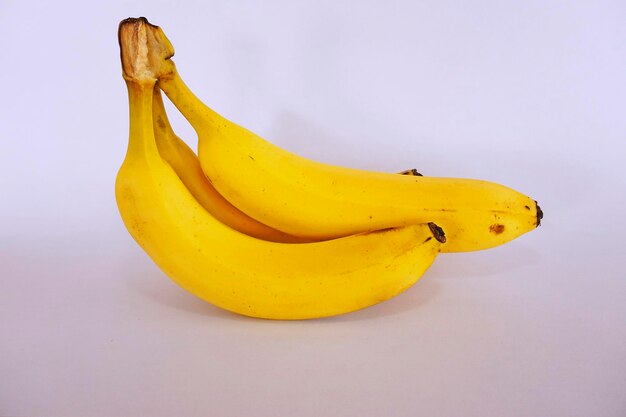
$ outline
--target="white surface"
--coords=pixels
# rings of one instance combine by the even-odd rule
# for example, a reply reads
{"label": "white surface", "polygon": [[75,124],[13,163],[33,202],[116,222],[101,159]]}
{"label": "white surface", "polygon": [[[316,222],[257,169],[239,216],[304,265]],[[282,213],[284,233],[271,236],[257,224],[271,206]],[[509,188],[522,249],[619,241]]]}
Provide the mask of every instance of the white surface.
{"label": "white surface", "polygon": [[[0,7],[0,44],[3,56],[0,137],[0,416],[500,416],[626,416],[626,277],[624,272],[626,96],[626,7],[622,1],[552,2],[369,2],[201,2],[176,5],[172,2],[31,2],[3,1]],[[117,213],[113,191],[115,175],[125,152],[128,123],[126,93],[120,72],[116,31],[120,19],[141,14],[162,26],[176,47],[176,63],[188,83],[205,101],[229,117],[286,148],[318,160],[369,169],[393,171],[415,167],[425,174],[482,178],[507,184],[538,199],[547,215],[542,228],[498,249],[477,253],[441,256],[420,282],[403,295],[375,307],[343,317],[307,322],[271,322],[236,317],[201,302],[169,282],[130,238]],[[191,129],[177,116],[175,128],[195,146]]]}

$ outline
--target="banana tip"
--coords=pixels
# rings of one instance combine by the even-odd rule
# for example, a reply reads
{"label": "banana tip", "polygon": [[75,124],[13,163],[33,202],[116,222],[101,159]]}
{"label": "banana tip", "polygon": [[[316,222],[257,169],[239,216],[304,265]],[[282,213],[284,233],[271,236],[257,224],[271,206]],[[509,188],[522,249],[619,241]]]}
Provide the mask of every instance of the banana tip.
{"label": "banana tip", "polygon": [[539,227],[541,224],[541,220],[542,220],[544,215],[543,212],[537,202],[535,200],[536,210],[536,216],[537,218],[536,223],[536,227]]}
{"label": "banana tip", "polygon": [[435,239],[441,243],[445,243],[446,241],[444,230],[433,222],[429,222],[428,225]]}

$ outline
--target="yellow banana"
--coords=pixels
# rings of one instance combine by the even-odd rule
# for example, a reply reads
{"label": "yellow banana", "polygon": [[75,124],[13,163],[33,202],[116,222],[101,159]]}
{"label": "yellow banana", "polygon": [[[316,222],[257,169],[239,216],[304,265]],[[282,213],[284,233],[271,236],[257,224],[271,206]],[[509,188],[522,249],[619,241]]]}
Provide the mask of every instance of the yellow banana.
{"label": "yellow banana", "polygon": [[152,50],[161,52],[162,60],[152,56],[150,61],[151,69],[158,78],[160,87],[192,125],[199,136],[199,157],[203,171],[220,194],[246,214],[265,224],[289,234],[318,240],[334,238],[362,232],[431,221],[438,223],[446,230],[449,242],[442,250],[449,252],[480,250],[503,244],[539,226],[543,214],[534,200],[510,188],[491,182],[467,179],[409,176],[365,171],[328,165],[303,158],[274,145],[219,115],[200,101],[183,82],[172,61],[173,47],[160,29],[151,26],[153,46]]}
{"label": "yellow banana", "polygon": [[[208,180],[202,170],[197,156],[187,144],[175,134],[167,116],[162,97],[159,88],[155,88],[153,94],[153,124],[156,141],[160,154],[175,171],[183,183],[202,206],[221,222],[236,230],[253,237],[270,241],[288,243],[300,243],[314,240],[301,237],[292,236],[265,225],[246,215],[221,196]],[[398,173],[402,175],[422,176],[416,169],[410,169]]]}
{"label": "yellow banana", "polygon": [[150,40],[145,21],[140,19],[127,19],[120,24],[120,42],[124,75],[128,89],[130,110],[129,149],[116,179],[116,199],[120,213],[129,232],[160,268],[182,287],[209,302],[228,310],[248,316],[275,319],[302,319],[331,316],[357,310],[385,300],[403,291],[419,279],[439,253],[444,238],[442,230],[433,224],[413,225],[367,233],[321,242],[296,244],[271,242],[251,237],[232,229],[218,220],[197,201],[175,171],[162,157],[155,138],[152,104],[156,79],[149,69],[146,45]]}
{"label": "yellow banana", "polygon": [[174,132],[169,122],[159,88],[155,88],[153,95],[153,124],[156,141],[160,154],[178,175],[181,180],[198,202],[218,220],[232,228],[253,237],[276,242],[298,243],[311,240],[289,235],[265,225],[246,215],[222,197],[206,178],[202,170],[197,156]]}

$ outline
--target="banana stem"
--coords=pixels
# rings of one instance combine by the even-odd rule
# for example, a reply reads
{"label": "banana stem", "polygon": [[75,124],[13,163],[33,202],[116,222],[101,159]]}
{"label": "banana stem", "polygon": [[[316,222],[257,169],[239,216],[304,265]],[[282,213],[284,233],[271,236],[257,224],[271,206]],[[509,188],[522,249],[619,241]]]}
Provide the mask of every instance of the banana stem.
{"label": "banana stem", "polygon": [[123,75],[126,80],[144,83],[159,80],[159,85],[194,128],[197,132],[214,128],[221,122],[223,122],[223,118],[200,101],[183,82],[176,70],[174,62],[170,59],[174,54],[173,46],[159,27],[151,24],[146,19],[142,18],[129,18],[122,21],[117,32],[120,45]]}
{"label": "banana stem", "polygon": [[153,89],[152,112],[154,134],[158,150],[162,157],[172,165],[187,164],[181,157],[180,153],[177,149],[179,139],[174,132],[167,115],[163,101],[160,88],[155,85]]}
{"label": "banana stem", "polygon": [[158,78],[171,71],[173,65],[169,59],[174,53],[173,48],[159,27],[150,24],[147,19],[143,18],[129,18],[122,21],[119,26],[118,31],[123,76],[127,85],[130,109],[130,138],[128,147],[127,158],[140,157],[146,157],[151,158],[159,155],[154,134],[152,108],[153,93]]}
{"label": "banana stem", "polygon": [[136,157],[149,155],[150,157],[159,156],[158,149],[156,144],[152,122],[152,106],[153,90],[155,85],[155,81],[142,82],[138,82],[130,80],[126,80],[129,98],[130,120],[130,125],[129,142],[127,156]]}
{"label": "banana stem", "polygon": [[153,90],[153,103],[152,101],[153,109],[152,108],[153,114],[154,126],[155,132],[159,132],[165,138],[171,137],[175,135],[172,127],[169,121],[166,111],[161,92],[160,88],[156,86]]}
{"label": "banana stem", "polygon": [[224,121],[223,117],[204,104],[189,88],[181,78],[175,68],[174,71],[165,77],[159,79],[158,85],[188,121],[198,134],[203,131],[215,129],[220,123]]}

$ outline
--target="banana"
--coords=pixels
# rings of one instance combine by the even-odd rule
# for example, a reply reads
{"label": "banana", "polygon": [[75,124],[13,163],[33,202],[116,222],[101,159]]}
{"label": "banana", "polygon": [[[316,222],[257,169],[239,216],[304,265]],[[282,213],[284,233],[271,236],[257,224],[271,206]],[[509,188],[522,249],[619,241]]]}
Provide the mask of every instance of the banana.
{"label": "banana", "polygon": [[308,239],[292,236],[260,223],[239,210],[218,193],[205,176],[196,155],[175,133],[170,125],[159,88],[155,88],[153,94],[153,125],[155,138],[159,152],[163,158],[175,171],[183,183],[200,204],[218,220],[232,228],[253,237],[275,242],[296,243],[311,241]]}
{"label": "banana", "polygon": [[203,171],[217,191],[240,210],[262,223],[291,235],[318,240],[330,239],[362,232],[434,221],[446,230],[449,243],[441,249],[446,252],[460,252],[486,249],[506,243],[537,227],[543,215],[536,201],[510,188],[492,182],[469,179],[429,177],[372,172],[328,165],[303,158],[278,147],[221,116],[200,101],[183,82],[171,58],[174,52],[173,47],[160,28],[150,25],[150,65],[160,87],[196,130],[199,142],[198,154]]}
{"label": "banana", "polygon": [[[314,240],[301,237],[292,236],[265,225],[246,215],[221,196],[207,179],[202,170],[197,156],[182,139],[175,134],[167,116],[161,93],[159,88],[155,88],[153,94],[153,125],[155,138],[159,152],[163,158],[175,171],[183,183],[202,206],[221,222],[236,230],[253,237],[270,241],[288,243],[302,243]],[[416,169],[410,169],[398,173],[402,175],[422,176]]]}
{"label": "banana", "polygon": [[271,319],[304,319],[324,317],[351,312],[383,301],[407,289],[419,279],[435,259],[445,241],[442,230],[432,223],[386,229],[320,242],[295,244],[270,242],[252,237],[228,227],[202,206],[172,167],[162,156],[154,133],[153,106],[156,78],[150,69],[146,45],[150,43],[152,27],[143,19],[128,19],[121,22],[119,33],[123,71],[129,95],[130,127],[128,151],[116,178],[116,199],[121,216],[130,234],[160,268],[184,289],[221,308],[248,316]]}

